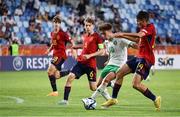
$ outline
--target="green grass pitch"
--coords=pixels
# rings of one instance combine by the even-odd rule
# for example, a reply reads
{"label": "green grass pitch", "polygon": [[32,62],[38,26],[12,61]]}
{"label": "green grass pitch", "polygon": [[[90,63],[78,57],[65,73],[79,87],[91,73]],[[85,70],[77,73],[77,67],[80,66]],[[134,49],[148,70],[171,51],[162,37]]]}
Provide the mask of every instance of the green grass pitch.
{"label": "green grass pitch", "polygon": [[[56,103],[63,98],[63,93],[66,77],[62,78],[57,81],[59,94],[59,97],[48,97],[46,96],[51,90],[48,78],[45,71],[38,71],[16,72],[0,72],[0,116],[36,116],[42,116],[40,117],[49,116],[62,116],[75,117],[79,116],[84,117],[117,117],[121,116],[128,117],[138,117],[142,116],[157,117],[171,117],[180,116],[180,70],[168,70],[166,71],[156,71],[155,76],[152,76],[151,81],[143,81],[156,95],[161,95],[162,99],[162,108],[160,112],[155,112],[153,103],[149,100],[145,98],[142,94],[133,89],[131,85],[132,79],[132,75],[128,75],[125,79],[120,93],[118,97],[119,103],[106,110],[101,109],[100,104],[105,101],[103,97],[99,96],[97,99],[97,104],[96,110],[85,110],[81,101],[82,98],[88,97],[93,93],[89,89],[88,81],[85,75],[78,80],[74,81],[70,96],[69,105],[67,106],[61,106]],[[108,88],[109,92],[111,93],[112,88]],[[24,100],[24,102],[20,102],[23,100],[18,100],[19,98]],[[100,72],[99,70],[98,76]]]}

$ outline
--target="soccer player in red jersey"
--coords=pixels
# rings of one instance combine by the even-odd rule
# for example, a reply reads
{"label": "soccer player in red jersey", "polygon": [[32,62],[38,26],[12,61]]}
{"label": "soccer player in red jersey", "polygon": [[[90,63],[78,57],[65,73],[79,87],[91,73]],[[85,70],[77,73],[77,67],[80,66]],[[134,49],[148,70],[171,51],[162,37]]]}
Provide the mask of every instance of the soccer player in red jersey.
{"label": "soccer player in red jersey", "polygon": [[55,16],[53,19],[53,23],[54,29],[52,33],[51,31],[51,45],[49,49],[47,50],[46,54],[53,50],[53,57],[50,65],[47,71],[53,92],[49,93],[48,96],[58,96],[58,93],[56,85],[56,79],[57,79],[66,75],[70,72],[66,71],[61,71],[61,67],[64,62],[67,58],[66,51],[66,43],[72,43],[70,39],[70,38],[66,32],[63,32],[61,28],[60,27],[61,20],[59,16]]}
{"label": "soccer player in red jersey", "polygon": [[134,88],[140,92],[146,97],[153,101],[155,106],[156,110],[160,110],[161,104],[161,97],[159,96],[155,96],[142,82],[143,79],[144,81],[147,77],[149,73],[151,66],[154,65],[155,61],[155,57],[153,51],[154,46],[155,42],[156,31],[154,25],[149,23],[149,16],[148,12],[142,11],[140,11],[137,16],[137,23],[140,30],[138,33],[126,33],[118,32],[120,33],[109,34],[109,37],[122,37],[127,38],[127,39],[138,43],[138,47],[139,51],[137,57],[134,58],[134,59],[127,61],[117,73],[116,78],[117,78],[113,89],[112,98],[103,104],[102,105],[102,106],[107,107],[118,103],[117,98],[118,93],[121,87],[123,81],[123,77],[128,74],[130,73],[134,73],[133,80],[132,85],[133,83],[133,88]]}
{"label": "soccer player in red jersey", "polygon": [[72,86],[71,85],[74,79],[78,79],[84,74],[86,74],[88,78],[89,82],[90,89],[93,91],[95,91],[97,87],[96,84],[96,61],[95,57],[104,53],[104,48],[103,41],[99,34],[96,32],[94,32],[94,20],[91,18],[86,18],[84,22],[85,26],[84,25],[86,33],[83,37],[83,49],[81,54],[77,58],[77,63],[73,68],[69,75],[68,76],[68,80],[67,78],[66,84],[64,88],[64,98],[63,100],[59,102],[59,104],[66,105],[68,104],[68,99],[71,89]]}

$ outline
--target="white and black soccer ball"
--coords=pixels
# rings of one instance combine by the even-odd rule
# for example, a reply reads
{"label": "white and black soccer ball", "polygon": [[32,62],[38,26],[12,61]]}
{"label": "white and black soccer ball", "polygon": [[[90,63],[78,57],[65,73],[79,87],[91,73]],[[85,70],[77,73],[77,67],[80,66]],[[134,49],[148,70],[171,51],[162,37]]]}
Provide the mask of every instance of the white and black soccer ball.
{"label": "white and black soccer ball", "polygon": [[95,109],[97,104],[95,99],[94,101],[92,98],[85,98],[83,99],[82,100],[82,101],[84,104],[85,109],[88,110],[94,110]]}

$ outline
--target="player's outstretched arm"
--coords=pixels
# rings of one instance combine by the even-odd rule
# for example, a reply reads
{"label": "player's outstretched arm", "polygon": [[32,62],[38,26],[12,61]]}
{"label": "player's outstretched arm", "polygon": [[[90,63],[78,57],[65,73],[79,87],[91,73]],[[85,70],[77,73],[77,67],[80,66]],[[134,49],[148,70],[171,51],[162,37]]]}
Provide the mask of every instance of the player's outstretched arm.
{"label": "player's outstretched arm", "polygon": [[51,44],[50,46],[45,53],[45,54],[49,54],[49,51],[50,53],[53,48],[53,45]]}
{"label": "player's outstretched arm", "polygon": [[138,43],[140,38],[141,38],[146,35],[145,34],[143,31],[138,32],[140,33],[125,33],[121,32],[113,33],[109,33],[108,36],[110,38],[125,38],[131,41],[136,42]]}
{"label": "player's outstretched arm", "polygon": [[106,32],[106,34],[108,38],[106,39],[110,39],[115,38],[120,39],[124,38],[131,41],[138,43],[139,42],[139,38],[132,36],[127,36],[123,34],[125,33],[120,32],[114,33]]}
{"label": "player's outstretched arm", "polygon": [[141,38],[146,35],[145,34],[143,31],[138,32],[140,33],[122,33],[123,36],[129,36],[139,38]]}
{"label": "player's outstretched arm", "polygon": [[138,44],[133,42],[132,41],[129,45],[129,47],[131,47],[135,49],[138,49]]}
{"label": "player's outstretched arm", "polygon": [[99,55],[103,55],[104,51],[105,51],[103,47],[102,49],[100,49],[94,53],[85,55],[83,56],[87,59],[88,59],[92,57],[98,56]]}
{"label": "player's outstretched arm", "polygon": [[73,45],[72,48],[73,49],[82,49],[83,47],[83,45],[81,44],[77,45]]}
{"label": "player's outstretched arm", "polygon": [[121,36],[121,37],[134,42],[138,43],[139,42],[139,38],[128,36]]}

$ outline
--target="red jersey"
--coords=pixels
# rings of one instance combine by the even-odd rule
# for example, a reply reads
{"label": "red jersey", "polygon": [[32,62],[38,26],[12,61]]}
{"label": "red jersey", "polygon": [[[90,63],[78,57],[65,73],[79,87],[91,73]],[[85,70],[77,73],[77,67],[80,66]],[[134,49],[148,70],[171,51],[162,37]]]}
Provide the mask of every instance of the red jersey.
{"label": "red jersey", "polygon": [[70,38],[67,33],[62,31],[61,29],[58,33],[51,32],[51,36],[52,44],[53,48],[52,46],[53,52],[53,57],[55,57],[55,56],[59,58],[60,59],[61,58],[62,59],[66,59],[67,57],[65,49],[66,51],[66,44],[67,42],[71,42],[70,39]]}
{"label": "red jersey", "polygon": [[83,37],[83,49],[81,55],[77,58],[78,62],[79,62],[88,66],[96,69],[96,59],[95,57],[91,57],[90,59],[85,60],[85,57],[84,59],[83,55],[95,53],[98,49],[98,44],[102,44],[103,42],[103,40],[98,33],[94,32],[96,33],[94,33],[90,35],[85,34]]}
{"label": "red jersey", "polygon": [[154,25],[155,24],[148,24],[148,25],[140,30],[141,31],[145,33],[145,37],[144,35],[140,40],[138,46],[139,44],[139,49],[138,56],[136,57],[143,58],[149,62],[150,63],[154,65],[155,61],[155,57],[153,51],[155,45],[155,41],[156,31]]}

